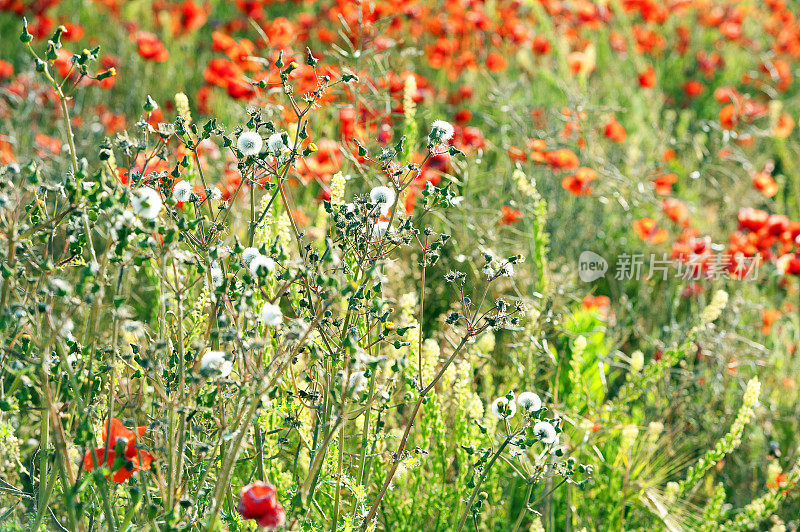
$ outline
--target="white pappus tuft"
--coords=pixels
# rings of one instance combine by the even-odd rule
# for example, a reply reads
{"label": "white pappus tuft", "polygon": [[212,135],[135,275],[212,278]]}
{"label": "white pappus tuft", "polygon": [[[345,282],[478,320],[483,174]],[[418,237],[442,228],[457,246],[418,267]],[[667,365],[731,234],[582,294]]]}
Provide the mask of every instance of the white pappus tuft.
{"label": "white pappus tuft", "polygon": [[394,189],[384,186],[376,186],[370,192],[370,200],[380,207],[381,214],[386,216],[394,203],[396,195]]}
{"label": "white pappus tuft", "polygon": [[163,202],[158,191],[148,187],[142,187],[132,192],[131,201],[132,207],[135,214],[142,218],[149,219],[153,219],[157,218],[163,206]]}
{"label": "white pappus tuft", "polygon": [[193,186],[187,181],[183,180],[178,182],[174,185],[172,193],[176,200],[183,203],[187,202],[191,200],[193,196]]}
{"label": "white pappus tuft", "polygon": [[255,156],[259,154],[263,147],[263,140],[259,134],[253,131],[246,131],[241,133],[237,141],[237,148],[244,156]]}
{"label": "white pappus tuft", "polygon": [[389,227],[389,221],[379,221],[375,223],[372,229],[372,236],[377,240],[382,240],[386,235],[388,231]]}
{"label": "white pappus tuft", "polygon": [[558,435],[554,426],[550,423],[546,421],[539,421],[534,424],[533,429],[534,434],[539,437],[542,443],[546,445],[552,445],[558,442]]}
{"label": "white pappus tuft", "polygon": [[260,251],[254,247],[249,247],[245,249],[241,253],[243,263],[249,268],[254,259],[255,259],[261,255]]}
{"label": "white pappus tuft", "polygon": [[531,413],[539,411],[542,407],[542,400],[535,392],[521,392],[516,400],[521,410],[527,413]]}
{"label": "white pappus tuft", "polygon": [[367,381],[364,371],[359,371],[351,373],[347,387],[351,394],[355,395],[363,392],[366,387]]}
{"label": "white pappus tuft", "polygon": [[[259,254],[253,258],[248,265],[248,267],[252,275],[259,276],[259,272],[264,271],[268,273],[274,270],[275,266],[275,262],[272,258]],[[243,258],[244,260],[244,253]]]}
{"label": "white pappus tuft", "polygon": [[223,283],[224,279],[224,272],[217,263],[211,265],[210,271],[212,283],[213,287],[216,288],[220,287]]}
{"label": "white pappus tuft", "polygon": [[263,324],[269,326],[277,326],[282,322],[283,316],[282,312],[279,306],[268,302],[262,306],[260,313],[260,319]]}
{"label": "white pappus tuft", "polygon": [[285,146],[282,135],[279,133],[274,133],[268,138],[267,143],[267,149],[270,154],[278,158]]}
{"label": "white pappus tuft", "polygon": [[514,402],[510,402],[506,397],[502,396],[494,400],[491,406],[492,414],[499,419],[505,419],[513,417],[516,413],[516,405]]}
{"label": "white pappus tuft", "polygon": [[444,143],[448,142],[453,136],[455,131],[453,126],[448,122],[441,120],[437,120],[432,123],[431,128],[430,139]]}
{"label": "white pappus tuft", "polygon": [[233,367],[233,363],[226,358],[226,353],[222,351],[208,351],[203,356],[200,363],[199,371],[202,376],[209,378],[224,378],[231,374]]}

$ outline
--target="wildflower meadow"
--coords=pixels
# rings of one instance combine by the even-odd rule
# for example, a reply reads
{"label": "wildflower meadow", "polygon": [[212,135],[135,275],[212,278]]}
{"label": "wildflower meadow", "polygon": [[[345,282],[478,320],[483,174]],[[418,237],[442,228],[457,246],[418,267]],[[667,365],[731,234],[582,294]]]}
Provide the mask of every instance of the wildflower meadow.
{"label": "wildflower meadow", "polygon": [[800,281],[800,6],[793,0],[0,0],[0,531],[466,531],[792,531],[800,527]]}

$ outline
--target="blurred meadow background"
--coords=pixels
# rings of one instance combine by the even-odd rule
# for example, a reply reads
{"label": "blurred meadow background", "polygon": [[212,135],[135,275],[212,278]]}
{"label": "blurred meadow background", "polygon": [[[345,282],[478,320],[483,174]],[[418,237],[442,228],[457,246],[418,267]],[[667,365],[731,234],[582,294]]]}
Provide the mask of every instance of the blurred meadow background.
{"label": "blurred meadow background", "polygon": [[796,530],[798,523],[798,341],[800,337],[800,131],[797,127],[800,27],[797,2],[702,0],[288,1],[0,0],[0,529],[5,530],[350,530]]}

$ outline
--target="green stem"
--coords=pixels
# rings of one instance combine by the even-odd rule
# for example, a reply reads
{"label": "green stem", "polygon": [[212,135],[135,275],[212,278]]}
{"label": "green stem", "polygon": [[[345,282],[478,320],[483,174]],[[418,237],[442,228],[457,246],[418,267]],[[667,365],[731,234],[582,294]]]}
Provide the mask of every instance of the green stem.
{"label": "green stem", "polygon": [[479,490],[489,471],[499,456],[512,439],[517,434],[515,433],[507,437],[499,448],[494,454],[484,469],[470,496],[462,513],[456,532],[461,532],[469,514]]}
{"label": "green stem", "polygon": [[[38,504],[36,517],[32,530],[38,531],[47,509],[48,501],[51,494],[51,490],[54,484],[50,485],[48,474],[49,423],[49,413],[46,405],[42,411],[40,445],[39,470],[39,475]],[[44,386],[48,385],[45,374]]]}

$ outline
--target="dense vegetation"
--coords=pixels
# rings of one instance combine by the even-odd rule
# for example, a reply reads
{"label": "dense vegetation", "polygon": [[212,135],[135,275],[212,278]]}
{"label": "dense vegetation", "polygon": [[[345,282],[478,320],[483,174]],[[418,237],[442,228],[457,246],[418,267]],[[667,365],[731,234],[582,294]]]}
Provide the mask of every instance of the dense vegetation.
{"label": "dense vegetation", "polygon": [[711,0],[336,1],[0,0],[0,530],[451,530],[794,530],[798,523],[798,368],[794,361],[800,330],[800,141],[797,130],[800,29],[796,3]]}

